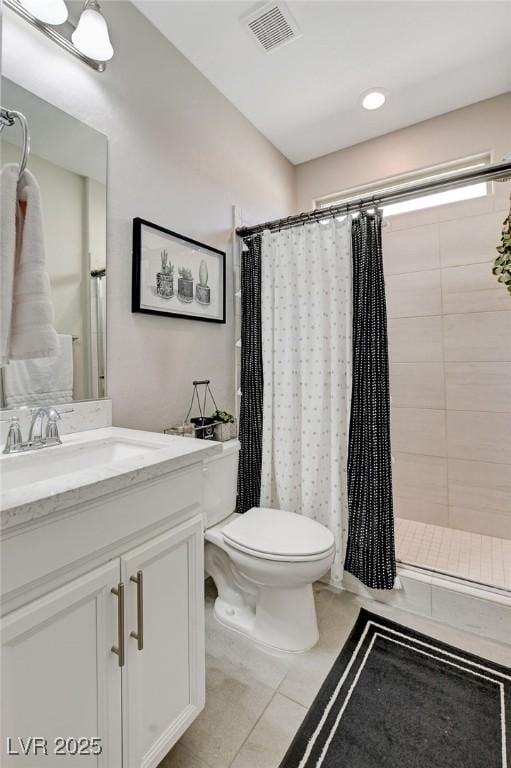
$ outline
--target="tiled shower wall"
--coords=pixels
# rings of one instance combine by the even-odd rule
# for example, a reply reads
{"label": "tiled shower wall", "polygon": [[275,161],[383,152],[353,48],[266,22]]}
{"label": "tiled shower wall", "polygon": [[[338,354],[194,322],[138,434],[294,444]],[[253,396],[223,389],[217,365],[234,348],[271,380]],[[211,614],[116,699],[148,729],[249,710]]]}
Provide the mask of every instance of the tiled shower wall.
{"label": "tiled shower wall", "polygon": [[393,471],[395,512],[398,517],[504,538],[511,538],[511,295],[492,277],[491,267],[500,237],[501,225],[509,206],[507,198],[511,185],[495,185],[495,192],[486,197],[388,218],[384,227],[383,241],[386,279],[391,373]]}

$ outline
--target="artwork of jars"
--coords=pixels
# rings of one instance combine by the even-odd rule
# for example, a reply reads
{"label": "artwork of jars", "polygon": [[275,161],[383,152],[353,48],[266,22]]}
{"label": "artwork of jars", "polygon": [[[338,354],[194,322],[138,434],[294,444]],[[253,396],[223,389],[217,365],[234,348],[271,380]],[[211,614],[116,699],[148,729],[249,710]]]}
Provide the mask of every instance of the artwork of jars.
{"label": "artwork of jars", "polygon": [[200,264],[199,273],[199,281],[196,287],[196,299],[198,303],[205,305],[210,304],[210,287],[208,287],[208,271],[206,261],[203,259]]}
{"label": "artwork of jars", "polygon": [[161,250],[161,270],[156,275],[156,291],[158,296],[165,299],[170,299],[174,294],[174,267],[168,260],[168,252],[165,250]]}
{"label": "artwork of jars", "polygon": [[190,269],[182,267],[183,268],[179,268],[178,289],[178,299],[185,303],[191,303],[193,300],[193,277]]}

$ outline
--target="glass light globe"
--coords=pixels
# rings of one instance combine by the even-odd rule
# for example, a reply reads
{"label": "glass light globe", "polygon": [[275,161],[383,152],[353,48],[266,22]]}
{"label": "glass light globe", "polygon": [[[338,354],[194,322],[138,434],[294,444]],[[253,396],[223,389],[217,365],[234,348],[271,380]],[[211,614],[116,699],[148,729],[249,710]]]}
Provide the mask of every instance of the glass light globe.
{"label": "glass light globe", "polygon": [[72,35],[72,41],[76,48],[83,54],[92,59],[102,62],[110,60],[114,53],[109,37],[108,27],[97,2],[88,2],[81,14],[78,25]]}
{"label": "glass light globe", "polygon": [[68,17],[68,11],[66,6],[64,0],[19,0],[22,6],[37,19],[47,24],[56,26],[64,23]]}

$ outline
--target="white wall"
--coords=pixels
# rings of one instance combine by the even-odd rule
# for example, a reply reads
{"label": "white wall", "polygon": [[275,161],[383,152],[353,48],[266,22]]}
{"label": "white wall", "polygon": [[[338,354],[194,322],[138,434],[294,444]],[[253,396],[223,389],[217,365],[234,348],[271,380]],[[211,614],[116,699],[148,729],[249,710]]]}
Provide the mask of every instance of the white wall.
{"label": "white wall", "polygon": [[[242,206],[247,223],[291,214],[295,209],[294,168],[130,3],[106,1],[102,4],[110,25],[116,53],[105,74],[97,74],[60,49],[5,9],[3,24],[3,75],[109,136],[108,219],[108,391],[113,400],[114,424],[158,430],[185,417],[193,378],[210,378],[219,407],[234,408],[233,394],[234,337],[230,279],[227,286],[227,326],[131,314],[131,220],[137,215],[221,249],[226,249],[230,235],[232,205]],[[230,278],[231,256],[226,263]]]}
{"label": "white wall", "polygon": [[297,203],[299,210],[309,210],[315,198],[404,173],[491,150],[494,162],[511,153],[511,94],[507,93],[469,106],[321,157],[296,167]]}

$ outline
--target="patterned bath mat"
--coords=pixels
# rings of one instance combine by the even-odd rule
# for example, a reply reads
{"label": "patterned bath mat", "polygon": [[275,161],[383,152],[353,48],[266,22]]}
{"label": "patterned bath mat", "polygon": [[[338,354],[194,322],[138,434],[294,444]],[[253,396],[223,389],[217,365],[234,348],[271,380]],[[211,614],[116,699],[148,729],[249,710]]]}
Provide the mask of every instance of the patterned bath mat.
{"label": "patterned bath mat", "polygon": [[327,677],[281,764],[281,768],[511,768],[511,670],[462,651],[362,609],[353,631]]}

